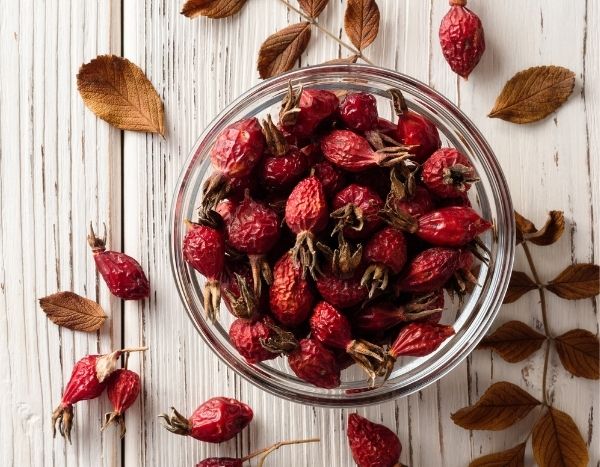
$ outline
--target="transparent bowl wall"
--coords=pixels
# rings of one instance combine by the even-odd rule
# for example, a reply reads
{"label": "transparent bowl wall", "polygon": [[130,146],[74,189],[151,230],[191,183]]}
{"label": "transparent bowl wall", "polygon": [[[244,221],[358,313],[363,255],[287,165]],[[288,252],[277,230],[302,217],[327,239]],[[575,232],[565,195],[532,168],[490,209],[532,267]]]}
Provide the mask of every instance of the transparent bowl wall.
{"label": "transparent bowl wall", "polygon": [[[233,102],[210,124],[195,144],[181,174],[174,196],[171,217],[170,250],[172,269],[179,292],[188,314],[201,336],[214,352],[236,372],[257,386],[280,397],[307,404],[339,407],[371,404],[410,394],[439,379],[457,365],[469,354],[491,325],[500,307],[509,281],[513,260],[515,231],[510,197],[505,179],[491,148],[470,120],[446,98],[424,84],[405,75],[381,68],[359,65],[328,65],[301,69],[260,83]],[[391,102],[386,91],[394,86],[402,91],[410,108],[434,121],[438,127],[444,146],[454,146],[470,158],[481,180],[470,191],[471,200],[483,217],[493,221],[494,229],[481,237],[491,252],[490,265],[481,264],[478,276],[478,284],[460,307],[456,303],[445,310],[442,322],[453,323],[456,333],[436,351],[425,357],[400,359],[390,378],[380,387],[369,389],[365,374],[354,366],[342,373],[342,385],[335,389],[320,389],[300,380],[291,372],[284,357],[257,365],[249,365],[230,344],[227,333],[232,317],[222,305],[220,323],[212,324],[205,319],[202,304],[202,290],[205,280],[183,261],[181,246],[186,230],[183,220],[196,218],[196,209],[200,202],[202,185],[211,172],[209,152],[219,132],[230,123],[251,116],[277,115],[280,103],[286,91],[289,79],[296,86],[334,90],[364,91],[376,95],[381,116],[392,118]]]}

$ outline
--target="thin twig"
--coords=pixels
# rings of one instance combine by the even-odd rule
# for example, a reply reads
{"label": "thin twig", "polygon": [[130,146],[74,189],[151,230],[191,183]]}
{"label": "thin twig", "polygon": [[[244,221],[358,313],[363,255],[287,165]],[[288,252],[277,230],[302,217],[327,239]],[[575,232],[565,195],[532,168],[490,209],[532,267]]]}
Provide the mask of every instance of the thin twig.
{"label": "thin twig", "polygon": [[244,462],[258,456],[262,454],[257,467],[262,467],[266,458],[269,454],[283,446],[309,443],[320,442],[320,438],[309,438],[311,439],[300,440],[282,441],[270,446],[254,452],[248,455],[241,459],[243,463]]}
{"label": "thin twig", "polygon": [[547,315],[547,310],[544,287],[538,274],[530,250],[525,240],[521,244],[525,253],[533,277],[538,287],[538,291],[540,299],[540,304],[544,329],[544,333],[547,337],[544,362],[542,381],[543,401],[544,405],[548,405],[547,388],[547,378],[549,359],[549,354],[551,342],[550,341],[553,337],[549,327]]}
{"label": "thin twig", "polygon": [[309,16],[285,0],[278,0],[285,5],[293,11],[301,16],[315,27],[335,41],[340,45],[347,49],[357,56],[365,62],[371,65],[374,65],[374,63],[364,55],[362,51],[356,49],[350,45],[340,39],[334,34],[324,27],[319,24],[316,19]]}

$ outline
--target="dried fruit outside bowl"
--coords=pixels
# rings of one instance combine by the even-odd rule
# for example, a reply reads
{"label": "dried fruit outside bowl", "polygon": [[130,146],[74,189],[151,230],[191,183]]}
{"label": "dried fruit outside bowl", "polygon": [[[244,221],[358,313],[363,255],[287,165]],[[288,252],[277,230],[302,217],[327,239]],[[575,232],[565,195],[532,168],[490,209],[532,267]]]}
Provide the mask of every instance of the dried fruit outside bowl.
{"label": "dried fruit outside bowl", "polygon": [[[436,381],[455,367],[472,351],[491,325],[500,307],[508,285],[512,268],[515,244],[515,229],[512,205],[505,178],[489,145],[470,120],[446,98],[419,81],[394,71],[363,65],[329,65],[301,69],[260,83],[248,91],[227,107],[207,128],[194,146],[182,172],[174,196],[171,215],[170,250],[172,268],[180,295],[192,322],[211,349],[233,370],[259,387],[273,394],[293,401],[314,405],[338,407],[351,407],[376,403],[411,394]],[[265,117],[267,113],[276,115],[290,79],[294,86],[335,90],[365,91],[376,95],[380,116],[391,119],[392,113],[388,89],[400,88],[410,108],[434,121],[438,127],[444,146],[454,146],[469,158],[481,179],[470,191],[471,202],[484,218],[491,220],[495,227],[480,238],[491,252],[490,265],[481,264],[478,274],[478,283],[461,305],[445,310],[442,323],[454,323],[456,334],[443,343],[441,347],[426,357],[400,359],[389,379],[381,386],[371,389],[365,374],[354,368],[342,372],[342,385],[335,389],[318,388],[298,379],[290,370],[284,357],[255,365],[248,364],[230,344],[227,331],[233,319],[223,306],[219,323],[213,324],[206,319],[202,306],[202,290],[205,280],[184,262],[181,246],[186,231],[184,219],[196,217],[196,209],[200,202],[202,185],[211,172],[209,152],[219,132],[230,123],[251,116]]]}

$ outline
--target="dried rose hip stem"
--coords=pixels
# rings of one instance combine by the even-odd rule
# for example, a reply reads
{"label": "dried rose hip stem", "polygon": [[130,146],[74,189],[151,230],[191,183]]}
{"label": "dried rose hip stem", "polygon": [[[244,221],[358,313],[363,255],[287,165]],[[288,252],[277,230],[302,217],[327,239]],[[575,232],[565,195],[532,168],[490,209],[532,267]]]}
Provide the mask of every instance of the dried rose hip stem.
{"label": "dried rose hip stem", "polygon": [[269,447],[244,457],[242,461],[246,461],[254,457],[256,457],[262,454],[260,458],[258,463],[258,467],[263,467],[266,458],[273,452],[277,450],[282,446],[320,442],[320,438],[309,438],[311,439],[285,441],[279,442]]}

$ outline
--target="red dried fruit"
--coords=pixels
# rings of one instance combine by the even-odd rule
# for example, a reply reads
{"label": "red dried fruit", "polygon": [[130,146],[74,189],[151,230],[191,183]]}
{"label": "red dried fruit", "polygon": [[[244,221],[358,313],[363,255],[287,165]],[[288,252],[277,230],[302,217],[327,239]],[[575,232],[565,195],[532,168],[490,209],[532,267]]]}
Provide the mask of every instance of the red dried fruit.
{"label": "red dried fruit", "polygon": [[347,317],[327,302],[323,301],[315,306],[310,322],[311,337],[331,348],[345,350],[367,373],[373,382],[376,376],[375,369],[384,359],[385,354],[384,350],[380,347],[363,340],[357,340],[352,337],[351,325]]}
{"label": "red dried fruit", "polygon": [[208,458],[201,461],[196,464],[196,467],[242,467],[245,459],[233,458],[227,458],[221,457],[219,458]]}
{"label": "red dried fruit", "polygon": [[340,106],[340,117],[344,124],[350,129],[358,131],[367,131],[372,129],[377,125],[378,121],[377,103],[375,97],[370,94],[361,92],[347,94]]}
{"label": "red dried fruit", "polygon": [[395,133],[398,125],[389,120],[380,117],[378,120],[376,128],[379,132],[384,134],[388,136],[393,136]]}
{"label": "red dried fruit", "polygon": [[351,239],[362,239],[366,238],[376,230],[381,224],[379,213],[383,207],[384,203],[377,193],[367,187],[355,184],[351,184],[337,193],[333,199],[332,204],[333,211],[330,216],[337,220],[338,224],[334,231],[342,231],[344,236]]}
{"label": "red dried fruit", "polygon": [[123,253],[114,251],[106,250],[105,246],[106,242],[106,225],[104,236],[101,240],[96,235],[90,222],[90,232],[87,239],[92,250],[95,263],[98,271],[103,278],[111,293],[116,296],[125,300],[140,300],[148,297],[150,293],[150,284],[140,264],[133,258]]}
{"label": "red dried fruit", "polygon": [[312,143],[304,146],[300,149],[303,154],[307,160],[308,166],[311,167],[319,162],[323,161],[323,156],[320,147],[319,143]]}
{"label": "red dried fruit", "polygon": [[360,279],[363,273],[359,270],[356,271],[355,275],[349,278],[341,278],[334,274],[328,266],[317,277],[315,282],[318,290],[324,300],[339,308],[345,309],[360,304],[368,298],[369,289],[361,284]]}
{"label": "red dried fruit", "polygon": [[485,43],[483,26],[478,16],[466,7],[467,0],[450,0],[451,7],[448,13],[444,17],[440,25],[439,34],[440,43],[444,57],[454,72],[466,79],[478,63],[482,56],[485,50]]}
{"label": "red dried fruit", "polygon": [[265,260],[265,256],[278,240],[280,235],[280,221],[276,212],[264,204],[253,200],[246,194],[245,198],[237,207],[230,220],[226,225],[227,241],[233,248],[248,255],[251,267],[255,294],[260,297],[262,277],[269,285],[272,281],[272,276],[268,262]]}
{"label": "red dried fruit", "polygon": [[410,155],[404,147],[400,147],[384,148],[377,151],[373,150],[367,139],[349,130],[334,130],[321,139],[321,149],[325,158],[337,166],[345,170],[352,172],[357,172],[379,166],[392,166],[410,157]]}
{"label": "red dried fruit", "polygon": [[248,319],[252,319],[258,315],[260,311],[264,309],[262,300],[263,294],[259,297],[256,296],[253,289],[253,281],[251,269],[246,263],[240,262],[236,262],[227,266],[225,272],[222,277],[220,285],[221,294],[230,313],[238,318]]}
{"label": "red dried fruit", "polygon": [[414,161],[421,163],[424,161],[441,146],[441,142],[437,128],[434,123],[425,117],[408,109],[408,107],[401,92],[396,89],[391,89],[390,92],[393,100],[394,108],[398,116],[397,128],[393,136],[399,143],[408,146],[413,146],[409,150]]}
{"label": "red dried fruit", "polygon": [[453,198],[462,197],[469,189],[472,183],[479,180],[476,175],[475,170],[467,157],[454,148],[443,148],[438,150],[423,164],[421,177],[428,190],[434,194],[442,198]]}
{"label": "red dried fruit", "polygon": [[347,436],[354,460],[358,467],[393,467],[398,466],[402,448],[400,441],[396,434],[383,425],[374,423],[365,418],[353,413],[348,416]]}
{"label": "red dried fruit", "polygon": [[311,136],[319,124],[336,112],[339,105],[339,101],[336,95],[330,91],[315,89],[306,89],[297,94],[290,86],[289,90],[282,103],[282,108],[280,112],[280,124],[288,131],[300,138],[307,138]]}
{"label": "red dried fruit", "polygon": [[255,322],[242,319],[238,319],[233,322],[229,331],[229,337],[233,345],[249,364],[254,364],[278,357],[280,353],[293,351],[298,345],[292,334],[277,328],[269,317],[265,317]]}
{"label": "red dried fruit", "polygon": [[282,325],[290,327],[295,327],[299,325],[307,319],[312,309],[313,304],[315,300],[314,294],[308,280],[304,277],[301,266],[296,264],[291,254],[286,252],[277,262],[273,271],[273,281],[269,291],[269,301],[271,313]]}
{"label": "red dried fruit", "polygon": [[383,199],[386,199],[391,189],[390,176],[390,170],[382,167],[377,167],[353,174],[353,183],[366,187],[375,192]]}
{"label": "red dried fruit", "polygon": [[436,247],[425,250],[413,258],[405,272],[396,283],[395,287],[396,293],[403,292],[432,292],[441,288],[445,285],[452,276],[459,266],[460,251],[452,249]]}
{"label": "red dried fruit", "polygon": [[466,192],[460,196],[455,198],[436,198],[436,206],[440,208],[445,207],[457,206],[466,207],[472,207],[472,204]]}
{"label": "red dried fruit", "polygon": [[414,217],[419,217],[431,211],[435,208],[435,203],[433,198],[427,189],[421,186],[416,186],[413,195],[399,199],[395,197],[391,197],[391,205],[396,211],[405,212]]}
{"label": "red dried fruit", "polygon": [[312,175],[298,183],[288,197],[285,210],[285,221],[292,232],[296,234],[296,242],[292,252],[295,261],[301,265],[304,271],[308,268],[314,277],[317,268],[316,253],[314,246],[314,236],[327,227],[328,217],[328,208],[322,184],[316,176]]}
{"label": "red dried fruit", "polygon": [[327,161],[317,163],[313,166],[314,174],[321,182],[325,193],[327,197],[331,197],[336,193],[343,188],[346,183],[344,175],[340,170]]}
{"label": "red dried fruit", "polygon": [[249,406],[235,399],[222,397],[215,397],[208,400],[198,407],[188,420],[172,407],[172,415],[162,414],[158,417],[165,419],[163,426],[169,431],[179,435],[190,436],[198,440],[213,443],[220,443],[231,439],[243,430],[251,421],[253,417],[253,411]]}
{"label": "red dried fruit", "polygon": [[338,367],[335,355],[318,341],[311,338],[307,338],[301,340],[297,349],[288,355],[288,362],[291,369],[299,378],[312,384],[318,387],[330,389],[340,386],[340,368]]}
{"label": "red dried fruit", "polygon": [[389,282],[389,277],[390,273],[397,274],[402,270],[407,259],[407,247],[404,235],[401,231],[390,227],[386,227],[373,235],[366,245],[363,256],[364,261],[369,265],[362,276],[361,283],[369,288],[369,297],[372,297],[377,289],[381,290],[385,290]]}
{"label": "red dried fruit", "polygon": [[108,381],[107,392],[108,397],[113,407],[113,411],[105,414],[105,421],[102,430],[112,423],[117,423],[120,428],[120,435],[122,439],[126,432],[126,428],[123,414],[135,401],[139,395],[141,387],[139,375],[131,370],[125,369],[118,369],[113,372]]}
{"label": "red dried fruit", "polygon": [[353,329],[360,333],[373,334],[382,332],[392,328],[399,324],[405,323],[411,321],[425,320],[429,321],[430,317],[440,314],[443,307],[443,291],[441,307],[437,293],[418,297],[403,305],[397,305],[385,300],[368,304],[365,308],[359,311],[352,321]]}
{"label": "red dried fruit", "polygon": [[228,198],[227,199],[221,200],[216,206],[214,210],[217,214],[219,214],[226,226],[230,222],[234,212],[237,208],[238,204],[238,201]]}
{"label": "red dried fruit", "polygon": [[55,436],[57,421],[60,434],[70,442],[70,434],[73,422],[73,404],[83,400],[94,399],[101,395],[106,386],[108,377],[115,371],[118,359],[125,353],[146,350],[146,348],[129,348],[115,351],[102,355],[89,355],[81,359],[74,365],[70,379],[64,389],[60,405],[53,411],[52,418],[53,436]]}
{"label": "red dried fruit", "polygon": [[218,316],[220,301],[220,282],[224,266],[225,252],[225,242],[224,237],[220,230],[212,226],[188,222],[189,229],[183,241],[183,252],[184,260],[196,270],[206,277],[206,283],[203,290],[204,306],[205,311],[210,320],[215,320]]}

